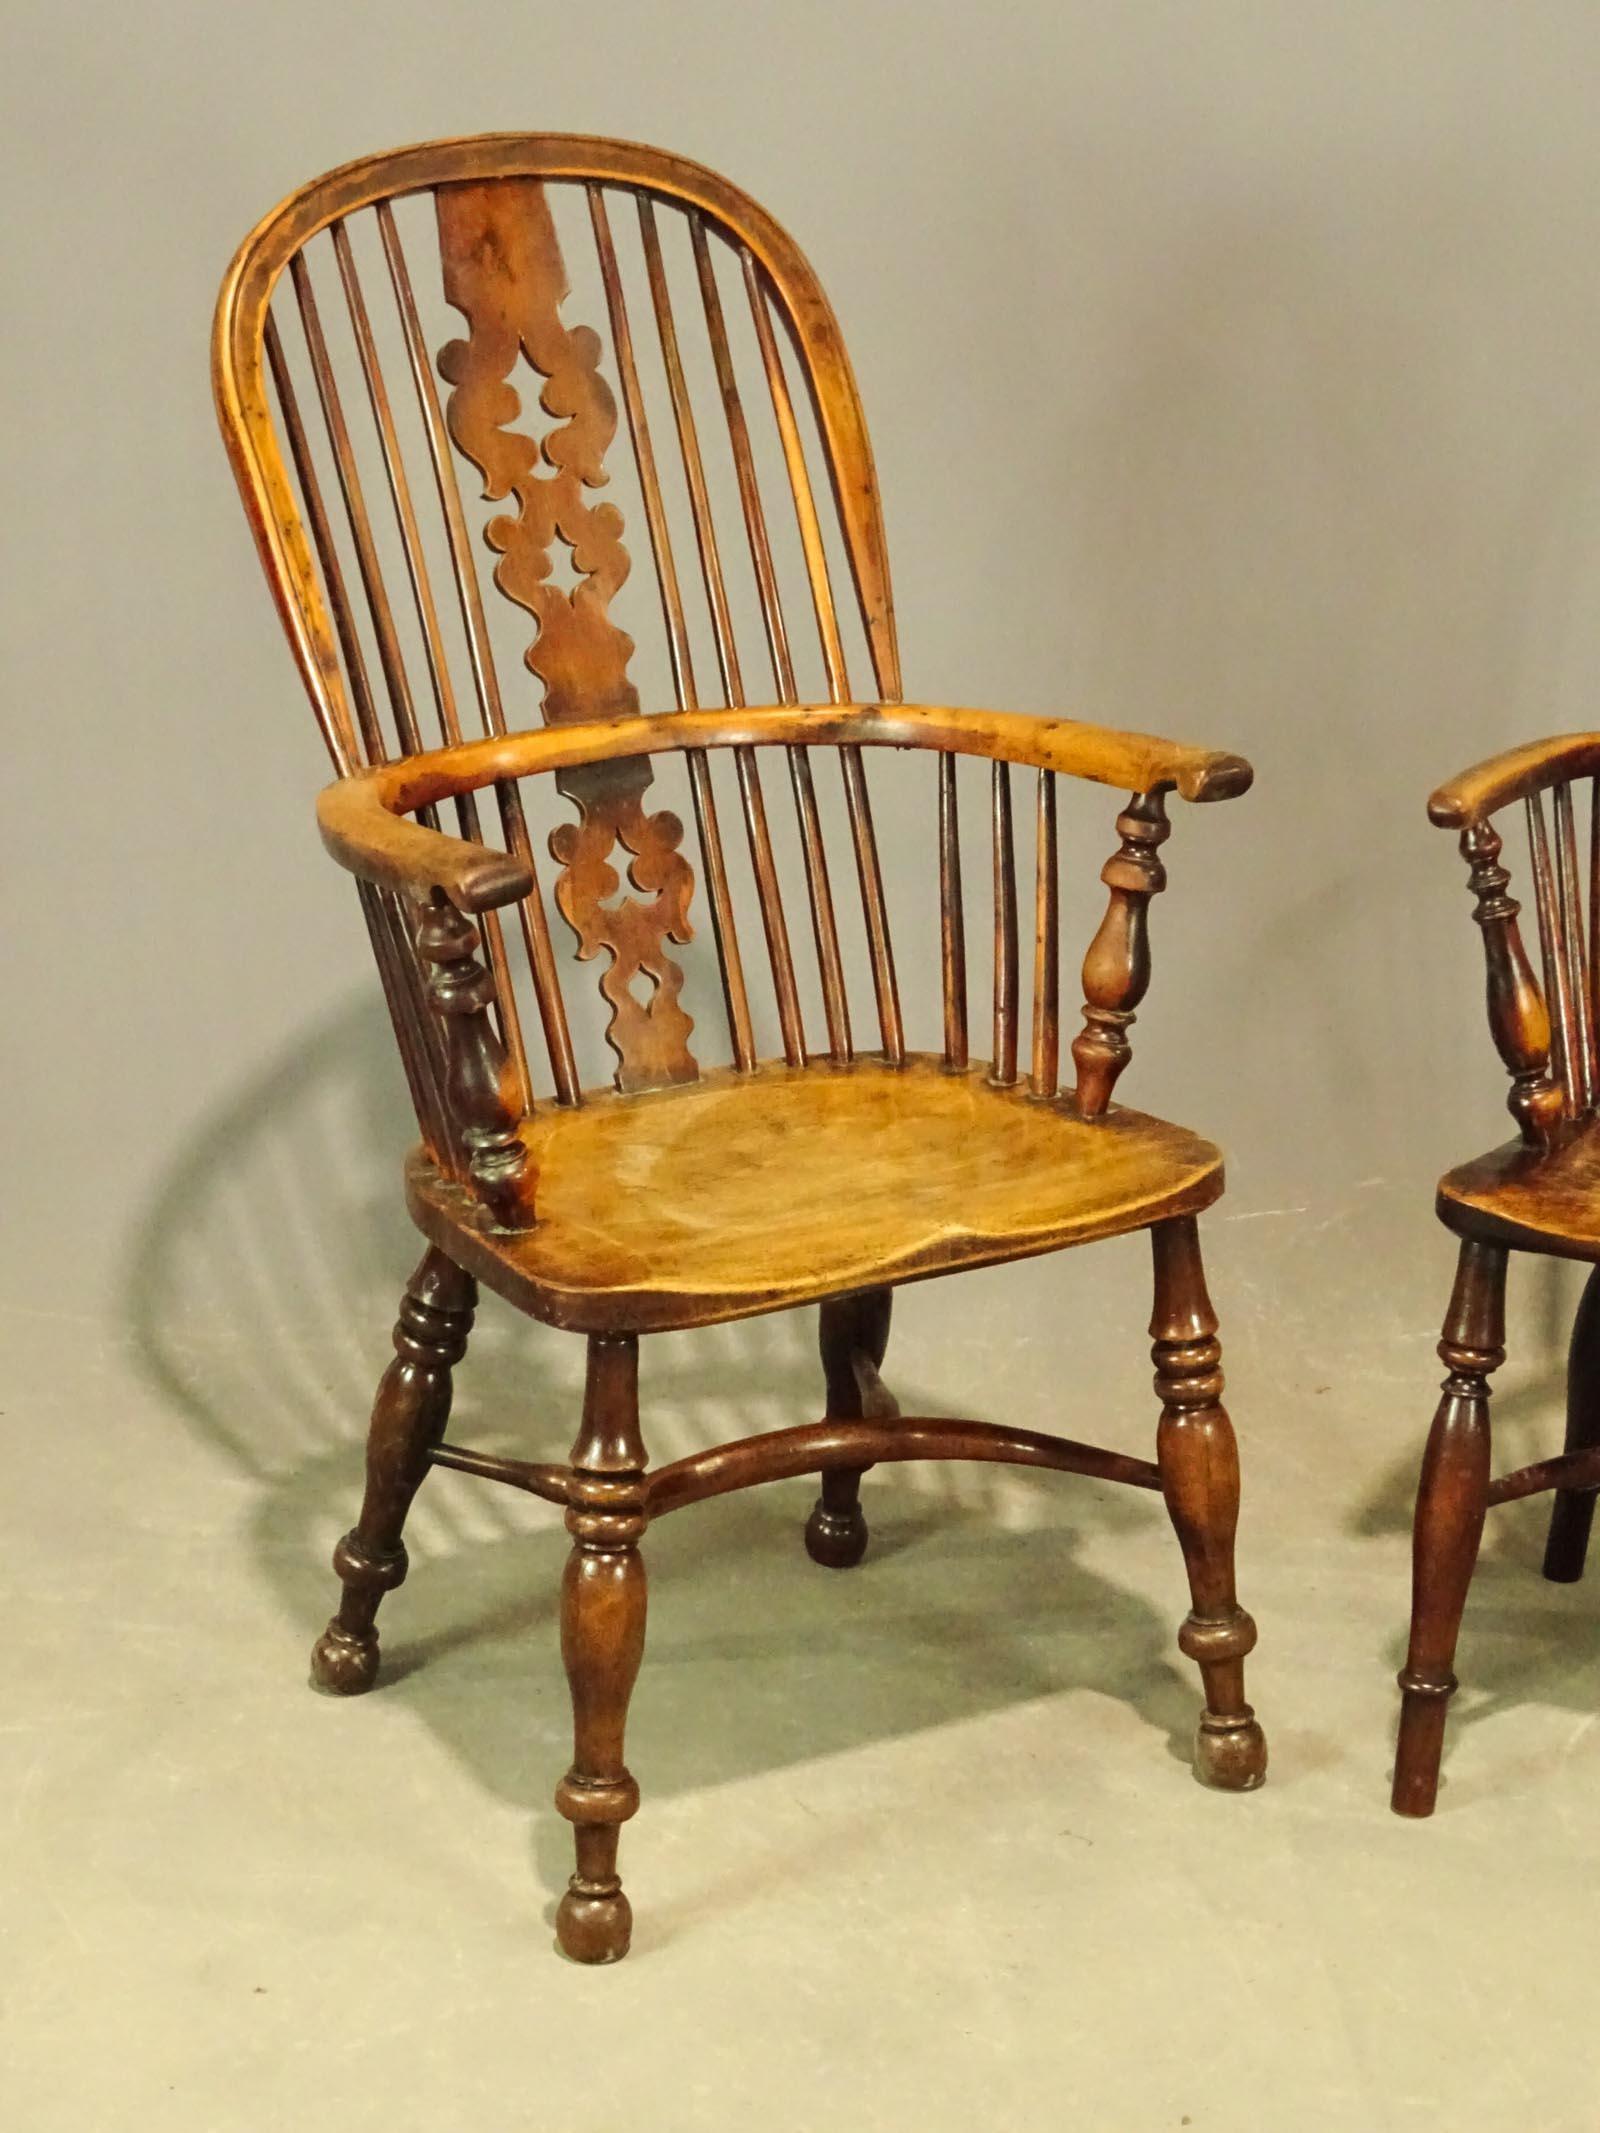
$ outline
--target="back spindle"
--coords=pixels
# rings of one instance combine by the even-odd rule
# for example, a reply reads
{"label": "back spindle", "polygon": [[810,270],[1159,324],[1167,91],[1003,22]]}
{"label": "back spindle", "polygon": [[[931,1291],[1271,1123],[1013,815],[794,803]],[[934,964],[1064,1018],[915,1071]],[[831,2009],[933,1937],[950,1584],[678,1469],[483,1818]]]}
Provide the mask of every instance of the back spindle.
{"label": "back spindle", "polygon": [[999,1085],[1011,1085],[1017,1078],[1018,923],[1015,858],[1009,764],[996,760],[992,767],[993,922],[993,1044],[992,1079]]}
{"label": "back spindle", "polygon": [[[632,442],[650,542],[655,562],[678,708],[694,709],[698,704],[689,638],[654,452],[637,367],[625,297],[602,187],[591,182],[588,191],[591,219],[612,334],[612,345]],[[709,765],[702,749],[688,754],[689,780],[735,1066],[744,1072],[757,1063],[754,1036]],[[653,240],[654,226],[647,201],[639,201],[641,222]]]}
{"label": "back spindle", "polygon": [[808,749],[796,746],[790,750],[791,773],[819,963],[819,971],[830,1056],[836,1064],[847,1064],[853,1057],[851,1024],[819,810]]}
{"label": "back spindle", "polygon": [[1033,977],[1033,1035],[1031,1089],[1035,1096],[1048,1099],[1057,1093],[1059,1069],[1059,913],[1055,776],[1050,771],[1039,770],[1037,780],[1035,953]]}
{"label": "back spindle", "polygon": [[376,426],[387,484],[400,535],[405,568],[423,644],[442,741],[459,743],[462,733],[422,537],[372,325],[346,224],[334,222],[331,233],[338,272],[370,409]]}
{"label": "back spindle", "polygon": [[942,983],[944,1010],[944,1061],[951,1069],[965,1069],[968,1063],[968,1016],[966,960],[957,787],[957,759],[954,753],[942,752],[939,757],[939,825]]}
{"label": "back spindle", "polygon": [[264,323],[263,346],[322,580],[322,590],[332,614],[349,700],[353,701],[361,735],[359,746],[350,718],[346,690],[337,688],[330,674],[326,697],[318,706],[319,725],[340,777],[350,775],[361,763],[363,747],[367,762],[377,761],[383,751],[369,681],[340,560],[275,318],[269,312]]}
{"label": "back spindle", "polygon": [[422,742],[397,629],[385,585],[355,453],[305,256],[297,252],[290,261],[289,271],[320,406],[333,455],[339,487],[402,753],[420,753]]}
{"label": "back spindle", "polygon": [[1576,1072],[1575,1077],[1584,1113],[1593,1108],[1598,1080],[1589,964],[1594,942],[1585,939],[1584,917],[1580,887],[1571,783],[1561,782],[1553,792],[1557,878],[1557,907],[1561,924],[1563,957],[1572,1004]]}
{"label": "back spindle", "polygon": [[1076,1102],[1080,1115],[1090,1120],[1102,1116],[1109,1105],[1116,1082],[1132,1055],[1126,1033],[1149,984],[1148,908],[1151,898],[1165,887],[1166,875],[1157,853],[1169,833],[1162,790],[1134,795],[1117,819],[1120,847],[1102,869],[1101,880],[1111,891],[1108,908],[1087,953],[1083,967],[1084,1027],[1070,1048],[1076,1069]]}
{"label": "back spindle", "polygon": [[[742,256],[747,292],[789,479],[825,669],[829,702],[848,702],[850,688],[821,525],[802,440],[759,268],[747,251]],[[881,1039],[885,1057],[896,1066],[905,1060],[904,1038],[881,869],[860,747],[850,744],[839,749],[848,816],[857,867]]]}
{"label": "back spindle", "polygon": [[1538,791],[1527,796],[1526,809],[1546,1004],[1552,1020],[1551,1060],[1570,1115],[1576,1115],[1582,1107],[1575,1010],[1566,955],[1561,907],[1542,796]]}
{"label": "back spindle", "polygon": [[[706,324],[733,457],[743,516],[778,702],[797,702],[796,681],[748,427],[728,339],[725,316],[704,223],[698,215],[690,217],[690,231]],[[835,916],[809,758],[804,748],[791,746],[787,751],[821,983],[830,1054],[840,1064],[851,1058],[851,1038]]]}
{"label": "back spindle", "polygon": [[898,1067],[905,1062],[905,1044],[885,895],[862,754],[858,746],[841,748],[848,814],[853,836],[883,1052],[887,1062]]}
{"label": "back spindle", "polygon": [[[745,702],[743,681],[699,439],[682,361],[668,281],[653,206],[647,197],[639,196],[638,214],[657,329],[691,506],[697,551],[711,620],[723,702],[731,706]],[[804,1063],[804,1043],[794,971],[755,750],[741,747],[735,751],[735,766],[761,916],[771,964],[785,1056],[791,1066]]]}

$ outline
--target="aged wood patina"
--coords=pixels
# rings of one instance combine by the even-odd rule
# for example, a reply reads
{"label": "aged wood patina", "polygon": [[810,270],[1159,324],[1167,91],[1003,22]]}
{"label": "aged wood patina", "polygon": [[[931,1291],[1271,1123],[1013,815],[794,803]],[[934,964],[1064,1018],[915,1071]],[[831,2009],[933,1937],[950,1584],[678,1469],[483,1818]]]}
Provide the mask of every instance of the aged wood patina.
{"label": "aged wood patina", "polygon": [[[372,1422],[365,1503],[335,1559],[343,1598],[312,1659],[320,1686],[350,1694],[377,1678],[377,1605],[405,1577],[405,1515],[431,1464],[499,1481],[563,1506],[573,1543],[560,1612],[576,1739],[556,1803],[575,1828],[577,1866],[557,1917],[560,1946],[585,1963],[623,1956],[632,1918],[617,1870],[619,1828],[639,1805],[623,1735],[646,1628],[644,1542],[651,1520],[714,1495],[785,1476],[821,1476],[804,1542],[818,1564],[852,1566],[868,1546],[859,1483],[872,1464],[916,1458],[1004,1461],[1162,1491],[1188,1568],[1192,1608],[1179,1639],[1205,1684],[1195,1767],[1210,1784],[1245,1791],[1262,1780],[1266,1749],[1242,1682],[1255,1631],[1233,1588],[1238,1475],[1195,1219],[1223,1189],[1220,1155],[1196,1135],[1112,1102],[1150,972],[1148,931],[1171,795],[1203,803],[1243,793],[1252,773],[1238,756],[1064,719],[904,703],[874,462],[835,318],[797,247],[753,201],[701,166],[629,143],[509,134],[426,145],[352,163],[298,192],[251,233],[224,283],[213,365],[221,422],[263,562],[336,775],[319,804],[325,845],[356,878],[420,1128],[405,1185],[428,1251],[408,1287]],[[1006,1424],[900,1414],[882,1379],[894,1285],[1140,1230],[1153,1238],[1158,1427],[1152,1460]],[[650,1468],[638,1397],[642,1336],[816,1303],[826,1399],[822,1418]],[[569,1459],[521,1460],[445,1440],[452,1370],[463,1359],[479,1285],[588,1342],[587,1394]],[[923,807],[938,885],[938,1017],[918,1048],[906,1014],[867,768],[892,771],[900,823]],[[1083,1021],[1063,1084],[1059,779],[1121,793],[1095,910],[1084,917]],[[957,781],[961,768],[988,781],[992,863],[992,1021],[974,1040]],[[613,1085],[586,1088],[563,941],[599,981]],[[653,581],[665,661],[659,697],[642,696],[637,641]],[[600,319],[572,318],[571,232],[578,231]],[[532,824],[540,779],[572,808],[537,856]],[[425,268],[401,231],[416,199],[431,206]],[[694,955],[715,965],[711,1006],[687,1004]],[[1017,846],[1032,840],[1032,937],[1019,899]],[[495,664],[509,619],[528,680]],[[660,800],[669,769],[688,787],[683,819]],[[636,516],[604,492],[625,462]],[[382,307],[363,279],[363,253],[389,287]]]}

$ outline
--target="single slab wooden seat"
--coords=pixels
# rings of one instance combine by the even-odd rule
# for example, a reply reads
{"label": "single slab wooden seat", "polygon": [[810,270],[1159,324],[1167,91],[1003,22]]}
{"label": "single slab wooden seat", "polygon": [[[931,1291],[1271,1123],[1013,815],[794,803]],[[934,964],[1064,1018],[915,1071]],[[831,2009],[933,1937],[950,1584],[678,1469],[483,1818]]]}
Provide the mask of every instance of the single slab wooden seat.
{"label": "single slab wooden seat", "polygon": [[[1428,810],[1434,824],[1457,832],[1485,952],[1490,1028],[1511,1082],[1508,1104],[1522,1137],[1447,1173],[1437,1186],[1436,1213],[1461,1241],[1455,1282],[1438,1351],[1448,1370],[1422,1462],[1413,1529],[1412,1609],[1392,1798],[1396,1813],[1426,1818],[1436,1802],[1456,1646],[1488,1508],[1546,1491],[1555,1492],[1543,1568],[1547,1579],[1570,1583],[1583,1573],[1600,1481],[1600,1265],[1591,1273],[1576,1315],[1568,1358],[1565,1447],[1561,1452],[1496,1477],[1492,1471],[1489,1380],[1505,1358],[1504,1294],[1511,1250],[1600,1263],[1600,732],[1551,738],[1514,748],[1461,774],[1433,793]],[[1513,808],[1523,815],[1540,975],[1526,950],[1498,817]]]}
{"label": "single slab wooden seat", "polygon": [[723,1072],[637,1100],[604,1091],[574,1110],[544,1109],[523,1131],[538,1177],[536,1226],[519,1234],[497,1230],[474,1199],[420,1154],[408,1169],[409,1202],[420,1227],[489,1286],[547,1322],[581,1332],[606,1331],[622,1313],[638,1331],[713,1322],[1087,1242],[1202,1210],[1223,1190],[1220,1152],[1190,1132],[1121,1107],[1093,1123],[1076,1117],[1064,1099],[1036,1100],[1024,1084],[996,1087],[982,1066],[952,1071],[936,1056],[912,1056],[898,1069],[868,1057],[846,1065],[764,1066],[747,1076]]}
{"label": "single slab wooden seat", "polygon": [[[622,1742],[646,1626],[642,1543],[653,1521],[718,1493],[791,1476],[820,1476],[804,1543],[819,1566],[849,1568],[867,1549],[862,1475],[903,1459],[999,1460],[1161,1491],[1181,1546],[1192,1606],[1178,1639],[1204,1684],[1193,1765],[1207,1784],[1243,1792],[1262,1782],[1267,1752],[1243,1680],[1256,1631],[1234,1588],[1238,1468],[1195,1218],[1222,1190],[1221,1159],[1205,1140],[1112,1103],[1150,976],[1149,905],[1164,888],[1169,799],[1213,803],[1245,792],[1252,772],[1237,755],[1069,719],[905,702],[882,516],[861,405],[835,317],[794,241],[751,199],[702,166],[633,143],[501,134],[368,157],[302,189],[250,234],[222,289],[213,357],[218,407],[248,516],[336,777],[317,802],[325,847],[356,878],[422,1139],[407,1168],[410,1212],[430,1242],[405,1292],[372,1418],[362,1511],[334,1554],[341,1600],[312,1654],[317,1686],[351,1695],[377,1679],[379,1603],[407,1574],[403,1529],[416,1490],[438,1464],[561,1504],[574,1543],[563,1585],[561,1647],[572,1693],[575,1754],[555,1801],[575,1828],[576,1868],[556,1918],[561,1949],[587,1963],[625,1954],[632,1915],[617,1869],[619,1829],[639,1803]],[[1158,1419],[1152,1459],[1005,1422],[901,1413],[881,1379],[894,1285],[1138,1230],[1151,1236]],[[824,1414],[650,1467],[638,1395],[643,1336],[818,1303]],[[480,1281],[536,1318],[588,1337],[584,1407],[568,1459],[512,1457],[446,1439],[453,1370],[464,1358]],[[1109,844],[1083,927],[1081,1028],[1062,1032],[1064,856],[1089,877]],[[1114,827],[1058,833],[1058,786],[1116,791]],[[892,790],[894,843],[879,841],[871,779]],[[578,319],[565,264],[578,246],[590,294]],[[616,1061],[612,1089],[590,1088],[601,1037]],[[924,920],[921,970],[905,959],[908,918]]]}
{"label": "single slab wooden seat", "polygon": [[1600,1124],[1590,1120],[1583,1129],[1547,1151],[1516,1140],[1447,1173],[1437,1187],[1439,1219],[1460,1235],[1477,1236],[1509,1247],[1586,1261],[1600,1261]]}

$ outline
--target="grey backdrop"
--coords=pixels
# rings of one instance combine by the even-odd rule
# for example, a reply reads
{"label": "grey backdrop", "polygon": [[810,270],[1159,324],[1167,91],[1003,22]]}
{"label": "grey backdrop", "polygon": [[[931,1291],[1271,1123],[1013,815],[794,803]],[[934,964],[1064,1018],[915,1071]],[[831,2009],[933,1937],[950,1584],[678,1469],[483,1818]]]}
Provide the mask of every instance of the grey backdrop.
{"label": "grey backdrop", "polygon": [[[69,5],[12,4],[0,81],[6,213],[5,908],[0,920],[5,1142],[0,1849],[17,1976],[1,1981],[0,2087],[27,2128],[538,2125],[773,2123],[981,2125],[1205,2126],[1250,2096],[1257,2124],[1301,2129],[1593,2123],[1594,1591],[1538,1581],[1540,1505],[1497,1513],[1468,1628],[1444,1813],[1420,1830],[1385,1813],[1411,1501],[1450,1254],[1429,1210],[1435,1172],[1507,1131],[1458,859],[1422,811],[1437,778],[1516,736],[1588,724],[1600,637],[1600,10],[1548,0],[768,5]],[[548,1799],[569,1723],[549,1612],[566,1539],[549,1507],[440,1475],[410,1521],[416,1575],[386,1610],[390,1689],[346,1712],[303,1691],[398,1286],[415,1248],[397,1194],[404,1101],[351,890],[316,847],[310,801],[326,771],[213,432],[205,349],[215,285],[243,230],[308,175],[380,145],[495,126],[615,131],[702,156],[767,201],[813,256],[844,322],[874,427],[911,690],[1177,731],[1254,757],[1251,797],[1178,817],[1128,1098],[1211,1131],[1229,1148],[1231,1195],[1207,1226],[1246,1477],[1240,1591],[1263,1628],[1250,1679],[1273,1744],[1273,1781],[1252,1804],[1202,1796],[1181,1779],[1196,1687],[1173,1642],[1182,1572],[1158,1504],[964,1465],[874,1475],[874,1550],[859,1591],[811,1576],[795,1540],[805,1485],[753,1493],[651,1534],[652,1642],[629,1733],[647,1804],[624,1849],[641,1921],[635,1957],[604,1984],[552,1960],[540,1916],[571,1855]],[[987,1414],[1147,1448],[1146,1255],[1132,1242],[906,1292],[889,1366],[908,1411]],[[812,1327],[802,1313],[651,1344],[646,1381],[653,1457],[804,1417],[817,1389]],[[561,1454],[582,1354],[486,1303],[457,1403],[462,1441]],[[1554,1448],[1564,1281],[1522,1277],[1495,1425],[1503,1465]],[[884,818],[896,886],[911,883],[910,827]]]}
{"label": "grey backdrop", "polygon": [[[1501,1078],[1480,1024],[1476,947],[1454,853],[1421,812],[1434,779],[1515,736],[1586,724],[1600,627],[1597,342],[1600,164],[1591,115],[1600,19],[1586,6],[1082,4],[752,7],[284,5],[13,10],[8,90],[7,720],[7,1296],[20,1305],[115,1316],[161,1210],[198,1163],[228,1190],[227,1122],[263,1116],[277,1076],[358,1025],[380,1089],[393,1096],[354,899],[316,849],[309,810],[324,763],[263,589],[213,426],[204,359],[214,286],[241,232],[290,186],[353,153],[428,135],[517,125],[612,132],[673,145],[727,170],[796,230],[828,285],[856,358],[886,498],[910,694],[1080,714],[1236,746],[1258,765],[1257,791],[1235,807],[1181,812],[1157,928],[1157,976],[1126,1096],[1213,1131],[1232,1158],[1235,1242],[1246,1271],[1283,1310],[1336,1294],[1340,1240],[1358,1236],[1360,1285],[1420,1338],[1446,1265],[1427,1212],[1436,1169],[1501,1136]],[[1290,1234],[1302,1244],[1294,1295],[1272,1296]]]}

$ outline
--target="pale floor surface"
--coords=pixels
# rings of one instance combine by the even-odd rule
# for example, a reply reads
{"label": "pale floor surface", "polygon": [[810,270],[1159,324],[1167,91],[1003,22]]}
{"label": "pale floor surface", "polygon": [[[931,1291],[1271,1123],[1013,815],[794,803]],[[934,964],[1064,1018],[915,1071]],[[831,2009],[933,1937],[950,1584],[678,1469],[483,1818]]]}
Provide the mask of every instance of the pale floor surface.
{"label": "pale floor surface", "polygon": [[[1205,1793],[1184,1769],[1197,1685],[1172,1640],[1186,1594],[1159,1501],[1076,1480],[954,1468],[888,1469],[866,1484],[875,1545],[859,1572],[823,1573],[799,1548],[809,1482],[688,1510],[650,1535],[653,1620],[629,1743],[645,1801],[622,1852],[638,1919],[634,1955],[617,1970],[584,1972],[551,1952],[569,1834],[548,1803],[568,1747],[552,1607],[564,1542],[555,1512],[455,1476],[436,1476],[415,1516],[412,1582],[384,1606],[386,1684],[364,1701],[328,1702],[305,1687],[305,1657],[333,1593],[326,1552],[355,1502],[361,1425],[409,1242],[390,1202],[339,1228],[316,1184],[265,1213],[259,1192],[149,1234],[123,1305],[102,1315],[12,1313],[6,1322],[5,1698],[0,1706],[0,2124],[28,2133],[549,2128],[551,2133],[1007,2128],[1582,2129],[1600,2120],[1594,1969],[1600,1898],[1600,1589],[1549,1587],[1538,1578],[1539,1506],[1497,1512],[1469,1619],[1441,1812],[1424,1826],[1386,1812],[1414,1468],[1437,1374],[1429,1352],[1449,1259],[1421,1204],[1318,1228],[1281,1217],[1212,1220],[1212,1258],[1247,1473],[1240,1585],[1263,1630],[1251,1685],[1273,1749],[1267,1789],[1247,1798]],[[1137,1448],[1150,1442],[1145,1255],[1137,1242],[904,1292],[887,1374],[910,1408],[1003,1415]],[[654,1456],[816,1411],[809,1313],[646,1346]],[[461,1382],[456,1435],[558,1453],[571,1430],[581,1342],[528,1329],[490,1302]],[[1556,1440],[1559,1390],[1549,1346],[1561,1295],[1525,1282],[1500,1416],[1503,1464]]]}

